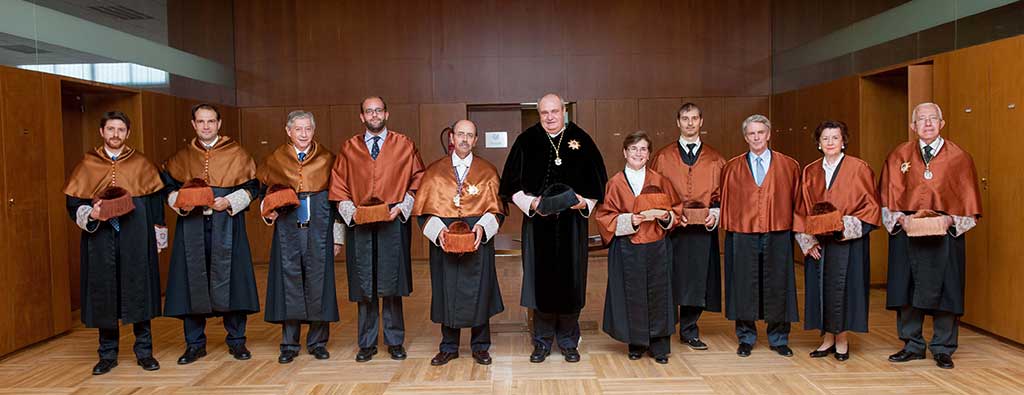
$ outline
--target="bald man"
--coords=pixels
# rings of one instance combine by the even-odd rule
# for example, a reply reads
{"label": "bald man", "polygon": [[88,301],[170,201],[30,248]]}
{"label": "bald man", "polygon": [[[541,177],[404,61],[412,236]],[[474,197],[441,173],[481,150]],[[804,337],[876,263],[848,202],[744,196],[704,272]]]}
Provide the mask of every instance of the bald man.
{"label": "bald man", "polygon": [[[490,345],[489,318],[504,310],[495,267],[495,252],[493,239],[506,213],[505,204],[498,196],[499,181],[496,168],[483,158],[475,157],[472,152],[477,140],[476,126],[470,120],[461,120],[453,126],[452,138],[455,148],[450,156],[442,158],[428,166],[421,181],[413,215],[418,217],[424,234],[430,242],[430,276],[432,287],[431,320],[441,325],[442,340],[437,354],[430,363],[435,366],[443,365],[459,356],[460,328],[471,328],[471,347],[473,360],[480,365],[489,365],[492,360],[489,354]],[[446,244],[452,231],[458,232],[458,222],[465,223],[474,235],[473,252],[457,252]]]}
{"label": "bald man", "polygon": [[595,143],[585,131],[567,119],[564,102],[557,94],[547,94],[538,101],[539,123],[523,131],[512,146],[502,174],[500,194],[504,201],[514,203],[524,214],[522,234],[523,281],[520,304],[533,310],[533,351],[530,358],[531,362],[543,362],[548,355],[555,338],[567,362],[579,362],[579,314],[585,304],[588,251],[588,219],[598,202],[603,200],[607,176],[602,157]]}

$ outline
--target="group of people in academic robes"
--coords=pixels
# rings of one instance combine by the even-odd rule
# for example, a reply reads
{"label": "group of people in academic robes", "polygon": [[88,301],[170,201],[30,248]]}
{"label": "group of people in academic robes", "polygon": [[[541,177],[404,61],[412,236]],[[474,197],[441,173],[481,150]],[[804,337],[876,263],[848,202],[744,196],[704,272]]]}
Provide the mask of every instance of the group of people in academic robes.
{"label": "group of people in academic robes", "polygon": [[[700,139],[703,118],[699,106],[686,102],[675,115],[680,139],[654,152],[646,132],[629,133],[621,147],[626,166],[608,179],[601,153],[588,133],[567,119],[561,97],[549,93],[538,101],[539,122],[518,135],[502,171],[472,152],[478,137],[475,123],[463,119],[450,127],[451,153],[425,167],[412,139],[387,128],[388,110],[382,97],[369,97],[361,103],[359,117],[367,130],[343,142],[336,154],[316,141],[314,114],[302,110],[289,113],[284,130],[290,141],[276,148],[259,167],[235,139],[220,135],[221,119],[216,107],[201,103],[191,111],[196,137],[159,168],[127,144],[132,122],[123,112],[107,112],[99,123],[103,145],[87,153],[71,174],[64,190],[70,217],[81,229],[82,322],[99,330],[99,357],[92,374],[105,374],[117,365],[119,323],[134,324],[136,362],[145,370],[160,369],[152,351],[151,318],[163,315],[182,319],[186,348],[178,363],[186,365],[206,356],[206,320],[222,317],[228,351],[235,359],[251,359],[245,336],[247,315],[261,310],[243,213],[258,199],[262,220],[273,229],[264,320],[282,325],[279,363],[290,363],[299,355],[301,325],[307,325],[306,351],[316,359],[328,359],[329,323],[339,321],[334,256],[345,250],[349,299],[358,306],[358,362],[371,361],[378,351],[380,325],[391,359],[406,359],[402,297],[412,294],[411,219],[415,216],[430,246],[431,320],[441,327],[441,343],[431,365],[444,365],[459,356],[460,330],[468,327],[473,361],[490,365],[490,318],[504,310],[495,264],[495,236],[508,213],[507,202],[523,212],[521,304],[531,310],[533,362],[544,362],[556,345],[568,363],[581,360],[579,314],[586,304],[589,218],[593,216],[609,255],[603,330],[625,345],[630,360],[647,354],[659,363],[668,363],[676,323],[682,343],[695,350],[707,349],[696,323],[704,311],[722,311],[722,276],[718,232],[724,230],[725,316],[735,322],[739,356],[750,356],[757,339],[756,321],[766,321],[770,349],[783,356],[794,355],[787,342],[792,323],[799,321],[792,242],[795,238],[804,257],[805,285],[804,328],[821,331],[823,341],[809,356],[849,359],[849,332],[867,332],[870,270],[869,232],[882,226],[890,236],[887,308],[896,311],[898,335],[906,346],[888,359],[897,363],[924,358],[926,346],[939,367],[952,369],[959,317],[963,314],[964,234],[976,225],[981,209],[973,162],[966,151],[938,134],[945,124],[938,105],[923,102],[914,109],[910,126],[919,139],[899,145],[887,158],[877,185],[870,165],[844,152],[852,136],[842,121],[823,121],[813,136],[823,157],[801,168],[795,160],[770,148],[771,123],[764,115],[751,115],[740,128],[750,150],[728,161]],[[166,299],[161,309],[158,253],[171,247]],[[921,334],[924,315],[934,316],[934,335],[927,347]],[[164,220],[165,202],[177,217],[172,245]]]}

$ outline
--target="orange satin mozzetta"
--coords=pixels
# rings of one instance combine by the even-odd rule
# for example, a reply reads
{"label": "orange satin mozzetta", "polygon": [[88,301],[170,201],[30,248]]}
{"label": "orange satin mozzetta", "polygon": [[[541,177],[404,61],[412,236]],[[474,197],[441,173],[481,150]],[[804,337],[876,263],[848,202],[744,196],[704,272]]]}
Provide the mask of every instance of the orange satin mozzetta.
{"label": "orange satin mozzetta", "polygon": [[458,218],[479,216],[488,213],[506,215],[506,207],[498,195],[499,179],[496,167],[479,156],[474,156],[470,167],[464,181],[458,207],[455,204],[455,197],[459,190],[452,163],[451,156],[446,156],[429,165],[424,173],[419,185],[412,216],[431,215],[444,218]]}
{"label": "orange satin mozzetta", "polygon": [[932,173],[932,179],[926,179],[924,175],[926,169],[919,146],[918,140],[901,144],[889,154],[883,166],[878,188],[880,193],[881,206],[893,211],[917,211],[926,209],[958,216],[981,216],[981,201],[976,170],[972,159],[962,148],[946,138],[939,151],[932,159],[927,167]]}
{"label": "orange satin mozzetta", "polygon": [[797,232],[805,232],[805,218],[813,213],[812,209],[816,203],[826,202],[830,203],[843,215],[853,216],[876,227],[880,225],[880,207],[874,183],[874,174],[869,165],[861,159],[845,154],[830,189],[826,189],[826,180],[821,158],[811,163],[804,168],[801,179],[801,189],[796,208],[793,229]]}
{"label": "orange satin mozzetta", "polygon": [[[678,141],[673,143],[659,150],[653,158],[651,163],[650,168],[664,176],[670,181],[679,197],[684,204],[691,202],[699,203],[703,207],[712,207],[712,203],[720,203],[721,175],[726,162],[723,156],[717,151],[705,144],[701,145],[697,161],[691,166],[684,163],[679,153]],[[697,221],[703,223],[703,217]]]}
{"label": "orange satin mozzetta", "polygon": [[[595,215],[599,231],[605,244],[609,244],[615,236],[618,215],[627,213],[638,214],[633,212],[635,196],[623,172],[620,171],[612,177],[606,185],[605,200],[597,209]],[[645,172],[644,187],[651,185],[657,186],[669,196],[673,203],[673,211],[676,217],[680,216],[682,211],[682,204],[668,179],[648,168]],[[657,221],[647,221],[641,223],[637,228],[637,232],[630,236],[631,242],[635,244],[644,244],[654,242],[664,238],[667,232]]]}
{"label": "orange satin mozzetta", "polygon": [[762,233],[791,230],[793,225],[793,213],[800,187],[799,183],[800,169],[798,162],[788,156],[773,150],[770,163],[761,186],[756,185],[748,160],[748,151],[729,160],[723,170],[722,193],[722,210],[721,227],[727,232],[750,233]]}
{"label": "orange satin mozzetta", "polygon": [[106,154],[102,146],[86,153],[83,159],[72,172],[63,191],[65,195],[86,199],[93,199],[100,192],[109,186],[116,186],[127,190],[131,196],[136,197],[148,195],[161,190],[164,186],[156,166],[141,154],[129,147],[125,147],[116,161],[111,160]]}
{"label": "orange satin mozzetta", "polygon": [[244,183],[255,178],[255,162],[246,150],[236,141],[227,136],[220,136],[216,144],[208,150],[195,138],[184,148],[175,153],[164,165],[165,170],[176,180],[183,183],[195,178],[200,178],[204,180],[212,187],[230,188]]}
{"label": "orange satin mozzetta", "polygon": [[307,192],[318,192],[328,189],[330,181],[330,170],[335,161],[335,156],[315,140],[308,151],[304,161],[299,162],[293,145],[285,144],[278,147],[257,169],[256,176],[262,184],[269,186],[278,185],[288,185],[298,193]]}
{"label": "orange satin mozzetta", "polygon": [[377,199],[387,204],[395,204],[403,201],[406,193],[418,190],[424,167],[422,161],[412,140],[396,131],[389,129],[377,159],[372,159],[364,140],[364,133],[359,133],[344,142],[337,156],[332,170],[329,199],[333,201],[351,201],[358,206],[369,204],[372,200]]}

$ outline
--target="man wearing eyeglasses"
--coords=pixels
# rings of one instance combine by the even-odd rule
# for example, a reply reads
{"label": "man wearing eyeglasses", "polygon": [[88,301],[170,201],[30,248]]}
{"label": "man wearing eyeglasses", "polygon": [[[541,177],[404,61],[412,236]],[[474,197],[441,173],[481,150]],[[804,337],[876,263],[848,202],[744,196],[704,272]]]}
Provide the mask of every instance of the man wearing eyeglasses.
{"label": "man wearing eyeglasses", "polygon": [[374,96],[363,99],[359,116],[367,130],[343,142],[332,170],[329,200],[338,202],[338,210],[347,229],[345,233],[346,259],[349,299],[358,305],[358,337],[359,351],[355,358],[357,362],[367,362],[377,353],[379,317],[383,319],[384,341],[393,360],[404,360],[407,355],[403,346],[405,333],[401,297],[410,295],[412,289],[410,244],[411,240],[411,228],[408,222],[414,203],[414,193],[418,189],[424,166],[413,141],[404,135],[386,128],[388,116],[386,104],[382,98]]}
{"label": "man wearing eyeglasses", "polygon": [[[933,336],[928,346],[938,367],[951,370],[954,366],[951,356],[958,346],[958,319],[964,313],[965,233],[974,227],[981,215],[981,201],[976,172],[971,156],[960,146],[939,136],[945,124],[939,106],[933,103],[921,103],[913,110],[910,126],[919,139],[901,144],[889,154],[882,169],[879,184],[883,223],[889,233],[887,292],[886,308],[897,311],[897,327],[899,338],[905,342],[904,348],[888,358],[892,362],[904,362],[925,358],[925,342],[921,333],[925,314],[933,315]],[[906,225],[922,216],[939,217],[945,231],[935,235],[908,234]]]}

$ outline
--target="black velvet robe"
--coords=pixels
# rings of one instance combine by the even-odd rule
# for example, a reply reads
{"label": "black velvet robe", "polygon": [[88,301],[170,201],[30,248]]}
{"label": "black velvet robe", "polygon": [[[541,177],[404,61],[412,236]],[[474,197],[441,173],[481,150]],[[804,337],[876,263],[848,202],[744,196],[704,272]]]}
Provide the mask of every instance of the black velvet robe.
{"label": "black velvet robe", "polygon": [[297,194],[300,200],[309,197],[309,228],[297,228],[297,210],[293,209],[280,213],[275,221],[269,262],[265,319],[269,322],[282,322],[288,320],[335,322],[339,320],[334,268],[334,241],[333,228],[336,210],[335,205],[328,201],[328,190],[317,192],[305,192]]}
{"label": "black velvet robe", "polygon": [[611,242],[608,253],[608,280],[604,310],[603,331],[609,334],[612,338],[631,345],[649,346],[652,338],[671,336],[675,331],[676,314],[672,288],[672,271],[671,247],[667,239],[645,244],[633,244],[628,237],[616,237]]}
{"label": "black velvet robe", "polygon": [[[81,319],[86,327],[111,329],[118,328],[119,320],[124,323],[134,323],[148,320],[160,316],[160,279],[159,262],[154,225],[164,225],[163,192],[157,192],[149,195],[132,198],[135,210],[118,218],[120,231],[115,231],[108,221],[97,222],[95,232],[82,231],[80,248],[81,266]],[[79,206],[92,206],[92,200],[66,196],[66,205],[72,220],[76,219]]]}
{"label": "black velvet robe", "polygon": [[[482,241],[476,252],[464,254],[451,254],[444,252],[442,248],[430,242],[430,275],[432,288],[430,317],[433,322],[452,328],[470,328],[488,323],[490,318],[504,311],[504,307],[496,272],[494,238],[486,242]],[[447,226],[458,220],[465,221],[472,229],[481,217],[474,216],[461,218],[438,218]],[[419,216],[422,226],[431,216]],[[504,218],[500,215],[495,215],[499,222]]]}
{"label": "black velvet robe", "polygon": [[939,310],[959,315],[964,314],[965,264],[966,260],[964,235],[954,237],[948,233],[942,236],[908,237],[904,230],[889,236],[887,299],[886,304],[888,309],[897,310],[906,304],[927,311]]}
{"label": "black velvet robe", "polygon": [[[521,306],[547,313],[578,313],[585,306],[588,254],[588,221],[579,210],[568,210],[556,215],[524,217],[522,228],[522,253],[524,275],[521,296]],[[568,184],[581,197],[602,201],[607,175],[600,151],[588,134],[573,123],[568,124],[561,139],[550,139],[539,123],[524,131],[516,140],[511,149],[501,176],[500,197],[507,202],[512,202],[512,196],[520,190],[531,196],[540,196],[547,186],[556,183]],[[552,143],[559,144],[560,166],[554,164],[556,156]]]}
{"label": "black velvet robe", "polygon": [[[216,211],[210,216],[204,216],[202,208],[195,208],[187,216],[179,216],[176,225],[166,294],[165,315],[172,316],[215,314],[230,312],[255,313],[260,309],[252,262],[249,241],[246,231],[244,210],[232,216],[226,211]],[[215,197],[222,197],[239,190],[246,190],[252,196],[258,196],[258,182],[254,179],[230,188],[212,187]],[[164,171],[163,177],[169,191],[176,191],[183,185],[182,181],[174,179]]]}
{"label": "black velvet robe", "polygon": [[[770,322],[799,322],[795,281],[793,253],[793,237],[791,231],[779,231],[757,234],[727,232],[725,247],[726,318],[730,320],[764,320]],[[759,259],[759,242],[762,235],[766,237],[765,255]]]}
{"label": "black velvet robe", "polygon": [[[389,296],[408,296],[412,293],[411,254],[411,222],[402,223],[400,214],[393,221],[363,224],[347,227],[345,234],[345,243],[347,260],[346,264],[349,295],[349,300],[353,302],[367,302],[374,298]],[[389,209],[394,206],[389,204]]]}
{"label": "black velvet robe", "polygon": [[808,255],[804,259],[805,279],[805,307],[804,328],[808,330],[815,329],[825,332],[836,334],[846,331],[867,332],[870,295],[870,242],[869,233],[875,226],[862,221],[862,237],[853,240],[843,241],[830,236],[817,236],[824,263]]}

